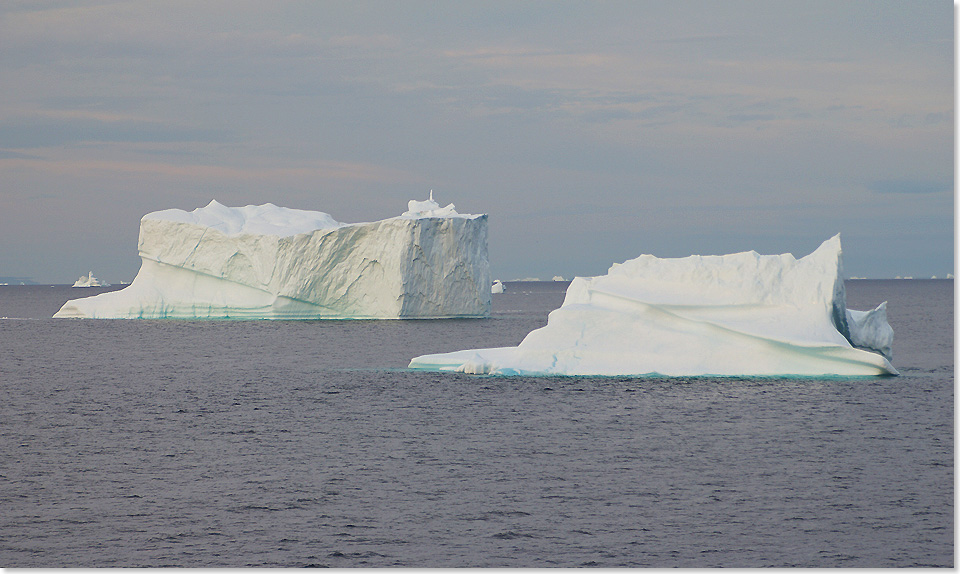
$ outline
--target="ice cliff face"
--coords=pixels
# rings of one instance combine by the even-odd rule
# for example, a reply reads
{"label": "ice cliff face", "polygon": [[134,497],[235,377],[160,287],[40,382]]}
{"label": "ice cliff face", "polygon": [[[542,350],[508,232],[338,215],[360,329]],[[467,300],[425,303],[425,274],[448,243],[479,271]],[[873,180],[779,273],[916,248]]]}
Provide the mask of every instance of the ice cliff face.
{"label": "ice cliff face", "polygon": [[406,214],[377,222],[349,224],[337,222],[327,213],[282,208],[270,204],[232,208],[215,202],[191,212],[173,209],[150,213],[141,219],[139,245],[142,267],[132,284],[122,290],[67,302],[54,317],[125,318],[266,318],[273,319],[486,317],[489,313],[491,296],[487,244],[487,215],[459,215],[452,204],[442,209],[432,198],[426,201],[411,201]]}
{"label": "ice cliff face", "polygon": [[791,255],[760,255],[750,252],[719,256],[694,256],[677,259],[660,259],[648,254],[612,267],[606,276],[573,279],[561,308],[550,313],[547,326],[533,331],[516,347],[468,350],[413,358],[409,368],[482,374],[525,375],[650,375],[685,376],[708,375],[865,375],[898,374],[889,361],[893,332],[886,321],[885,304],[870,312],[846,311],[840,240],[839,235],[823,243],[815,252],[798,260]]}

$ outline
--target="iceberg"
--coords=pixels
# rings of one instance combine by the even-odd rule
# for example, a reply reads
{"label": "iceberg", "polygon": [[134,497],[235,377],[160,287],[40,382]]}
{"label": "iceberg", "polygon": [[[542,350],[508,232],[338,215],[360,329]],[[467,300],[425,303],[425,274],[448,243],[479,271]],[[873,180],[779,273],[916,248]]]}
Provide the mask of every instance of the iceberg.
{"label": "iceberg", "polygon": [[570,283],[563,305],[549,314],[547,325],[528,334],[517,347],[476,349],[415,357],[409,364],[410,369],[498,375],[641,376],[860,376],[899,374],[890,362],[893,331],[886,319],[886,303],[869,312],[846,310],[839,234],[805,257],[796,260],[792,255],[760,255],[753,251],[727,255],[661,259],[648,254],[613,266],[606,275],[589,278],[577,277]]}
{"label": "iceberg", "polygon": [[443,208],[432,199],[411,202],[403,215],[371,223],[340,223],[327,213],[279,207],[272,204],[227,207],[215,201],[192,211],[169,209],[146,214],[141,220],[138,249],[143,264],[132,283],[121,290],[66,302],[53,317],[104,318],[269,319],[417,318],[488,317],[491,299],[487,241],[487,215],[459,214],[452,203]]}
{"label": "iceberg", "polygon": [[495,280],[491,287],[491,294],[499,294],[503,293],[505,289],[503,283],[499,280]]}
{"label": "iceberg", "polygon": [[78,280],[71,286],[74,287],[81,288],[86,287],[106,287],[111,285],[108,283],[102,282],[93,276],[92,271],[91,271],[85,276],[80,276]]}

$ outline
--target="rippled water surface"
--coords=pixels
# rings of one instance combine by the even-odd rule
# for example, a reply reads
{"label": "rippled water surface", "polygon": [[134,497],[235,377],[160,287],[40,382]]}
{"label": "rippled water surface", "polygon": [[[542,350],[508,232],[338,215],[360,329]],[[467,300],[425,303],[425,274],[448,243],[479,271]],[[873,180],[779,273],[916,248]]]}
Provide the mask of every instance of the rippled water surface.
{"label": "rippled water surface", "polygon": [[849,307],[866,309],[888,299],[898,377],[851,379],[502,378],[404,371],[414,355],[474,347],[515,345],[562,302],[564,283],[507,284],[507,293],[494,296],[494,317],[488,320],[271,322],[54,320],[50,317],[66,299],[102,291],[56,287],[0,287],[0,355],[0,567],[239,566],[729,566],[953,566],[953,281],[848,281]]}

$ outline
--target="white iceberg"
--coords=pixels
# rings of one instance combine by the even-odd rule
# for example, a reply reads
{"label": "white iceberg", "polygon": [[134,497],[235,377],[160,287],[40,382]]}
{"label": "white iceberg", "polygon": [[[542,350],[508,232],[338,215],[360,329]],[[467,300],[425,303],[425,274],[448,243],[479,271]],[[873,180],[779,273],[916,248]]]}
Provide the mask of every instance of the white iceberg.
{"label": "white iceberg", "polygon": [[606,276],[573,279],[562,306],[549,314],[547,326],[530,332],[517,347],[479,349],[420,356],[409,362],[412,369],[507,375],[539,375],[790,376],[849,376],[898,374],[889,361],[893,332],[887,323],[885,302],[871,312],[847,311],[846,306],[839,235],[823,243],[815,252],[798,260],[791,255],[760,255],[753,251],[729,255],[660,259],[648,254],[611,267]]}
{"label": "white iceberg", "polygon": [[491,287],[491,294],[500,294],[504,292],[504,287],[503,283],[499,280],[495,280]]}
{"label": "white iceberg", "polygon": [[441,208],[432,198],[408,203],[408,211],[397,217],[369,223],[341,224],[325,213],[279,207],[272,204],[227,207],[214,201],[190,212],[172,209],[150,213],[141,219],[139,249],[142,265],[133,283],[121,290],[67,302],[53,317],[118,318],[237,318],[262,319],[488,317],[491,298],[487,243],[487,215],[458,214],[453,204]]}
{"label": "white iceberg", "polygon": [[93,276],[92,271],[91,271],[85,276],[80,276],[78,280],[71,286],[80,288],[87,287],[106,287],[111,285],[108,283],[102,282]]}

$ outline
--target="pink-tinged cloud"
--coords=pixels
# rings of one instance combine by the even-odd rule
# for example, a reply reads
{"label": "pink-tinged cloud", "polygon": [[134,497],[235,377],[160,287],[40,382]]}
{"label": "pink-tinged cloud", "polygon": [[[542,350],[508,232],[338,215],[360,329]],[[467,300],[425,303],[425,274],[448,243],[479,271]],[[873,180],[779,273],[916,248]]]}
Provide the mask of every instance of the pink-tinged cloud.
{"label": "pink-tinged cloud", "polygon": [[120,174],[138,174],[148,176],[176,179],[236,181],[260,181],[264,182],[326,180],[383,183],[409,183],[424,181],[420,177],[410,172],[371,164],[329,161],[319,161],[304,165],[288,166],[265,166],[185,165],[157,162],[90,159],[56,159],[29,157],[0,157],[0,174],[6,169],[33,170],[77,177],[100,176],[111,173]]}

